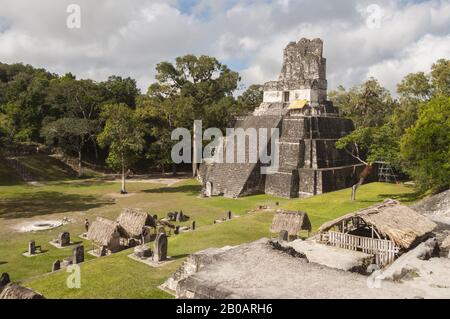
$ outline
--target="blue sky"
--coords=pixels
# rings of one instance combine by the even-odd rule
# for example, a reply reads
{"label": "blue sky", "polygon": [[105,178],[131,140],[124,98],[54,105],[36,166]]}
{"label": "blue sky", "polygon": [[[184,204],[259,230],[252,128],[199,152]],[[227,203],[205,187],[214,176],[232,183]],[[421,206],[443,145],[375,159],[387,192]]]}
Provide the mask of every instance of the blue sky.
{"label": "blue sky", "polygon": [[[327,71],[330,90],[339,85],[349,86],[360,83],[372,75],[394,93],[396,85],[407,73],[421,71],[428,71],[432,63],[439,58],[450,56],[450,0],[405,1],[401,0],[362,1],[352,0],[327,1],[307,0],[167,0],[139,0],[127,1],[105,0],[42,0],[38,1],[18,0],[1,0],[0,17],[0,61],[5,63],[24,62],[59,73],[71,72],[82,78],[101,80],[112,74],[135,77],[143,92],[154,79],[156,64],[165,60],[172,61],[178,56],[190,53],[212,55],[241,73],[243,87],[276,79],[281,67],[283,49],[291,41],[298,41],[301,37],[313,38],[318,37],[324,39],[324,54],[327,59]],[[70,29],[66,28],[67,4],[78,3],[81,8],[82,29]],[[379,25],[375,28],[370,24],[371,14],[370,7],[374,3],[379,10]]]}

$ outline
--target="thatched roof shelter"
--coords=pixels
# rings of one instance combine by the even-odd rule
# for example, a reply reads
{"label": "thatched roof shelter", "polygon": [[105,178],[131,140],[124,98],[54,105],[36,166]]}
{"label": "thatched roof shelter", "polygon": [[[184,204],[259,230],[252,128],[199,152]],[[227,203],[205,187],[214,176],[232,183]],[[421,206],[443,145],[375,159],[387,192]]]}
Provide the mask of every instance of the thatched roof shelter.
{"label": "thatched roof shelter", "polygon": [[319,232],[325,232],[336,226],[339,226],[344,221],[356,218],[360,218],[367,224],[375,227],[379,233],[388,238],[398,246],[407,249],[419,239],[424,237],[432,232],[437,225],[427,218],[419,214],[409,207],[402,205],[397,201],[389,199],[380,204],[376,205],[357,212],[348,214],[326,223],[319,228]]}
{"label": "thatched roof shelter", "polygon": [[140,209],[126,208],[120,215],[117,220],[121,234],[125,237],[129,238],[141,236],[144,226],[156,227],[156,224],[152,216]]}
{"label": "thatched roof shelter", "polygon": [[97,218],[88,229],[87,238],[97,244],[103,246],[108,246],[115,240],[121,236],[118,230],[118,226],[116,222],[101,217],[97,217]]}
{"label": "thatched roof shelter", "polygon": [[308,216],[305,212],[295,211],[290,211],[278,210],[275,215],[273,219],[270,231],[274,233],[278,233],[283,230],[287,231],[289,235],[298,235],[300,230],[304,230],[311,231],[312,227],[311,228],[311,223]]}
{"label": "thatched roof shelter", "polygon": [[16,284],[10,283],[1,291],[0,295],[0,299],[46,299],[42,295],[30,289]]}

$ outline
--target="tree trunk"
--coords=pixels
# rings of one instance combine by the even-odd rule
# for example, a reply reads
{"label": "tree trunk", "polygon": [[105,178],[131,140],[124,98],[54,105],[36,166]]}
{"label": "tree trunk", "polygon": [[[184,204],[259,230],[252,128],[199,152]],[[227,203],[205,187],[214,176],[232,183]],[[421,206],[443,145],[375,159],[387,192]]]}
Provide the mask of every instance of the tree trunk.
{"label": "tree trunk", "polygon": [[193,163],[193,176],[194,178],[198,177],[199,165],[198,163]]}
{"label": "tree trunk", "polygon": [[173,176],[176,176],[177,174],[176,164],[174,162],[172,165],[172,172]]}
{"label": "tree trunk", "polygon": [[366,177],[371,173],[372,167],[371,165],[366,165],[364,169],[359,176],[359,178],[358,182],[354,185],[353,184],[352,189],[351,200],[354,201],[356,200],[356,190],[363,184]]}
{"label": "tree trunk", "polygon": [[193,161],[192,166],[192,171],[194,179],[196,177],[197,177],[198,172],[197,163],[194,163]]}
{"label": "tree trunk", "polygon": [[121,192],[119,193],[123,194],[127,194],[125,185],[125,181],[126,177],[125,174],[125,166],[126,165],[122,164],[122,177]]}
{"label": "tree trunk", "polygon": [[96,163],[97,165],[99,157],[97,145],[95,141],[93,143],[95,155],[96,161],[97,161]]}
{"label": "tree trunk", "polygon": [[78,177],[81,177],[82,175],[82,152],[81,148],[78,152]]}
{"label": "tree trunk", "polygon": [[356,182],[356,184],[352,186],[352,189],[351,200],[354,201],[356,200],[356,192],[357,188],[358,188],[363,184],[364,180],[364,178],[360,178],[358,182],[357,184]]}

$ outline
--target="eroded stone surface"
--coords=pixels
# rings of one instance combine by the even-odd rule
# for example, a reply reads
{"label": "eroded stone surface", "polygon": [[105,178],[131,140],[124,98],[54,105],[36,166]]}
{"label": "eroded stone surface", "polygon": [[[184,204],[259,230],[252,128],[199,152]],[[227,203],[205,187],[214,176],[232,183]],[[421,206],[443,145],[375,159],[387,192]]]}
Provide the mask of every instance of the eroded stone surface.
{"label": "eroded stone surface", "polygon": [[436,264],[442,261],[438,258],[433,258],[428,261],[420,261],[419,274],[434,273],[433,280],[424,280],[418,277],[400,283],[382,280],[375,282],[369,277],[308,262],[306,258],[299,258],[273,248],[266,238],[255,242],[230,248],[223,251],[217,250],[204,255],[207,261],[198,270],[193,262],[189,271],[187,267],[176,272],[170,280],[178,283],[171,288],[176,288],[176,295],[180,298],[327,298],[413,298],[421,297],[426,298],[450,298],[450,290],[447,286],[447,279],[442,279],[448,272],[447,266],[436,268]]}
{"label": "eroded stone surface", "polygon": [[210,248],[190,255],[177,270],[166,282],[162,285],[164,289],[168,289],[174,293],[176,292],[179,281],[183,280],[193,274],[197,272],[205,266],[212,263],[220,257],[220,253],[225,251],[233,247],[229,246],[221,248]]}
{"label": "eroded stone surface", "polygon": [[365,273],[367,268],[372,262],[373,256],[368,254],[356,251],[348,250],[336,247],[324,245],[311,240],[296,240],[284,245],[291,247],[296,250],[296,251],[305,255],[309,262],[312,262],[332,268],[361,273]]}
{"label": "eroded stone surface", "polygon": [[448,190],[443,192],[426,198],[422,200],[416,204],[412,206],[412,208],[436,222],[444,224],[450,226],[450,190]]}

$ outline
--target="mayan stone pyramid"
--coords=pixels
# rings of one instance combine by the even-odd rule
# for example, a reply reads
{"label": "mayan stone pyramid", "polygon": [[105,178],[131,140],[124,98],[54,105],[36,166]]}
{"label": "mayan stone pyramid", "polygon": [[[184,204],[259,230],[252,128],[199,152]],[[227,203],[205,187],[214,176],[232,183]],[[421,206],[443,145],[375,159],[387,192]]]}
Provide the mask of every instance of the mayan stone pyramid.
{"label": "mayan stone pyramid", "polygon": [[[218,195],[235,198],[246,195],[263,193],[290,198],[311,196],[352,186],[364,167],[343,151],[335,149],[335,141],[355,130],[351,119],[340,118],[338,109],[327,99],[326,60],[323,56],[323,43],[321,39],[310,40],[303,38],[299,41],[289,43],[285,49],[282,69],[278,80],[265,83],[263,101],[251,116],[240,117],[235,120],[234,128],[267,128],[270,133],[270,128],[279,128],[280,136],[277,142],[279,149],[279,169],[271,174],[261,174],[261,167],[268,164],[246,162],[242,163],[215,163],[206,159],[200,169],[200,175],[203,185],[203,193],[207,196]],[[266,148],[270,150],[271,142],[269,138]]]}

